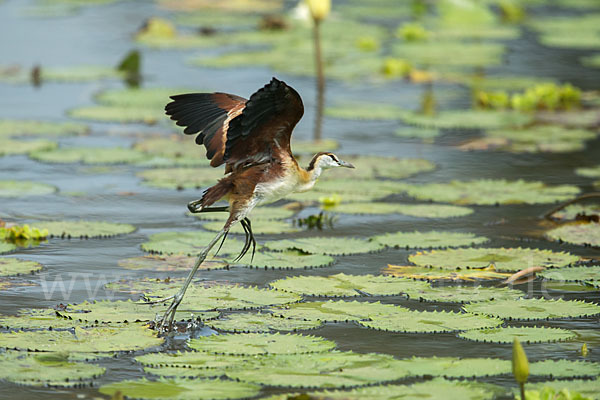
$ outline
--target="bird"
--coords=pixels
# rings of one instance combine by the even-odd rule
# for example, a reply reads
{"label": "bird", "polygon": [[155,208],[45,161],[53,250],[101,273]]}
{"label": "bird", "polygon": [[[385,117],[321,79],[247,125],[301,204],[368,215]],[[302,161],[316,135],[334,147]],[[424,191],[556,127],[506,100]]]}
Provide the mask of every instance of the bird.
{"label": "bird", "polygon": [[[221,240],[221,247],[232,225],[240,222],[246,234],[246,241],[237,261],[247,253],[252,243],[254,253],[256,246],[249,215],[256,206],[276,201],[291,193],[310,190],[324,170],[337,167],[356,168],[350,163],[342,160],[332,152],[320,152],[314,155],[306,169],[299,166],[292,153],[290,142],[292,132],[304,113],[303,101],[297,91],[274,76],[271,81],[251,95],[248,99],[228,93],[190,93],[170,96],[171,101],[165,107],[165,112],[179,126],[184,127],[183,134],[196,135],[195,143],[204,146],[211,166],[216,168],[225,164],[224,177],[203,192],[202,197],[188,204],[188,208],[192,213],[215,212],[229,212],[228,217],[223,227],[211,241],[199,252],[194,266],[178,293],[164,300],[172,299],[172,303],[155,325],[158,330],[167,331],[172,328],[175,312],[197,270],[213,247]],[[228,206],[212,206],[220,200],[227,200]]]}

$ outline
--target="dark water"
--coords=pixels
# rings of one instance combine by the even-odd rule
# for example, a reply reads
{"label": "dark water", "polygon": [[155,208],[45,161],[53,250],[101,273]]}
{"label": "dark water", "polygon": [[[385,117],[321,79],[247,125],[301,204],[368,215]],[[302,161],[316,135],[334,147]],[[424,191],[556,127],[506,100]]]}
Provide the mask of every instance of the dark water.
{"label": "dark water", "polygon": [[[16,255],[45,264],[43,272],[22,278],[42,285],[0,292],[0,314],[10,314],[23,307],[52,307],[59,303],[80,302],[86,299],[126,298],[103,289],[103,283],[125,278],[141,278],[143,273],[123,270],[117,266],[117,260],[143,254],[139,246],[150,234],[160,231],[198,228],[199,222],[185,214],[185,205],[199,196],[198,190],[174,191],[153,189],[141,185],[135,174],[138,168],[126,165],[109,168],[106,173],[95,173],[85,166],[41,164],[22,156],[0,157],[0,179],[44,181],[60,188],[58,194],[43,197],[1,199],[0,218],[22,222],[41,219],[87,219],[131,223],[139,229],[133,234],[102,240],[53,240],[39,247],[19,251]],[[436,182],[454,179],[496,178],[538,180],[551,184],[575,184],[585,191],[591,191],[590,180],[576,176],[573,168],[596,165],[600,159],[600,140],[589,142],[585,151],[563,154],[518,155],[505,153],[461,152],[452,146],[474,136],[474,132],[448,131],[432,144],[393,136],[398,123],[362,123],[327,119],[324,128],[325,136],[341,141],[342,153],[425,158],[438,164],[437,170],[408,179],[414,182]],[[74,16],[50,18],[28,18],[24,13],[35,1],[8,0],[0,5],[0,65],[10,64],[60,66],[88,64],[113,65],[129,50],[136,47],[130,38],[147,17],[165,13],[150,2],[132,1],[99,7],[84,8]],[[522,246],[567,251],[586,257],[598,257],[597,249],[551,243],[538,236],[538,217],[552,206],[475,207],[476,212],[468,217],[444,220],[427,220],[396,215],[384,216],[349,216],[339,219],[334,229],[326,234],[366,236],[401,230],[442,229],[471,232],[491,238],[490,246]],[[335,340],[342,350],[389,353],[400,357],[417,356],[510,357],[511,345],[474,343],[456,338],[453,334],[398,334],[372,331],[350,324],[329,324],[313,333]],[[248,96],[274,74],[266,68],[222,69],[191,68],[182,61],[193,52],[143,50],[146,86],[192,87],[207,88]],[[0,118],[65,120],[69,108],[93,103],[92,96],[100,90],[123,86],[118,82],[96,82],[81,84],[45,84],[41,87],[0,84]],[[491,71],[515,74],[547,76],[587,89],[600,89],[598,73],[580,66],[576,60],[582,52],[543,48],[535,42],[533,33],[526,31],[519,41],[510,42],[506,65]],[[337,258],[333,267],[296,272],[242,269],[202,272],[201,278],[264,286],[269,281],[296,274],[379,273],[388,263],[405,264],[409,251],[387,250],[380,253]],[[396,82],[379,86],[330,82],[327,95],[328,103],[349,99],[393,103],[406,108],[417,108],[424,90],[422,86]],[[143,132],[158,129],[132,125],[94,124],[91,136],[59,139],[60,145],[130,146]],[[50,399],[90,398],[99,394],[95,388],[57,389],[23,387],[1,382],[0,398],[23,399],[35,398]],[[307,112],[295,131],[297,138],[309,140],[313,124],[314,84],[312,79],[278,74],[280,78],[296,88],[303,96]],[[108,382],[143,376],[142,370],[129,353],[99,363],[109,370],[93,383],[96,387]],[[580,344],[530,344],[526,349],[531,360],[552,359],[577,359]],[[468,106],[470,100],[468,91],[448,85],[434,84],[434,91],[443,108]],[[599,329],[597,317],[564,321],[550,321],[544,325],[574,329]],[[381,299],[416,309],[439,309],[438,304]],[[598,291],[575,296],[599,302]],[[514,383],[507,377],[486,380],[508,386]],[[588,360],[600,361],[600,350],[592,347]],[[71,191],[86,192],[84,197],[70,197],[59,193]],[[539,282],[523,289],[539,295]],[[167,343],[168,348],[181,348],[181,339]],[[62,292],[59,286],[51,287],[60,282],[73,289]],[[119,192],[135,192],[133,196],[121,196]],[[301,215],[308,215],[318,210],[306,209]],[[460,309],[445,304],[442,309]],[[168,273],[154,273],[158,277],[166,277]],[[210,334],[206,328],[198,334]]]}

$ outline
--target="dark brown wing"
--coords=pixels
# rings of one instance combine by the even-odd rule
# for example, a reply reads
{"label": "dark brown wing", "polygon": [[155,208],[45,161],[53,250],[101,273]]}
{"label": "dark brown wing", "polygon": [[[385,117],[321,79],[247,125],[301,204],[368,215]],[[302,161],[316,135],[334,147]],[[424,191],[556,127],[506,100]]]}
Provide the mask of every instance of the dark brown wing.
{"label": "dark brown wing", "polygon": [[292,88],[274,77],[270,82],[251,96],[240,114],[229,122],[225,154],[224,158],[229,167],[234,169],[239,165],[255,164],[269,161],[277,151],[287,151],[291,156],[290,143],[290,138],[293,129],[303,115],[304,109],[302,101],[298,93]]}
{"label": "dark brown wing", "polygon": [[227,138],[228,121],[240,114],[246,102],[245,98],[225,93],[193,93],[171,96],[172,102],[168,103],[165,108],[166,113],[180,126],[186,127],[184,133],[190,135],[200,133],[196,138],[196,143],[200,145],[204,144],[207,150],[206,157],[211,160],[213,168],[223,164]]}

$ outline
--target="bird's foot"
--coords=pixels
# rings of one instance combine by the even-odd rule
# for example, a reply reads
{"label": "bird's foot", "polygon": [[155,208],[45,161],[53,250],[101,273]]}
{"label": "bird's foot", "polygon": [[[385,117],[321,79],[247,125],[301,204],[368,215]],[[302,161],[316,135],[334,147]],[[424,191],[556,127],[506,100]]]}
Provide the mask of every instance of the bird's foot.
{"label": "bird's foot", "polygon": [[254,237],[252,229],[251,222],[247,217],[240,221],[240,222],[245,232],[245,244],[241,252],[238,256],[234,261],[234,263],[242,259],[249,250],[252,245],[252,261],[255,253],[256,241]]}
{"label": "bird's foot", "polygon": [[177,308],[181,302],[182,296],[176,295],[170,297],[174,299],[168,308],[161,317],[159,317],[155,320],[154,329],[160,333],[166,333],[170,332],[173,328],[173,321],[174,321]]}
{"label": "bird's foot", "polygon": [[164,303],[175,298],[175,295],[174,295],[172,296],[171,296],[164,298],[153,300],[146,299],[144,302],[144,304],[151,305]]}

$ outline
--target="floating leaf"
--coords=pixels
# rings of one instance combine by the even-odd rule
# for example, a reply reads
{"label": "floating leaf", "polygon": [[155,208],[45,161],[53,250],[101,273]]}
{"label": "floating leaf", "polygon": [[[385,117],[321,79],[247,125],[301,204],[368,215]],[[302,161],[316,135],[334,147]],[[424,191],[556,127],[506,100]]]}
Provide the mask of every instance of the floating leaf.
{"label": "floating leaf", "polygon": [[0,257],[0,276],[10,276],[33,273],[40,270],[44,267],[37,262],[7,257]]}
{"label": "floating leaf", "polygon": [[575,196],[580,191],[577,187],[569,185],[548,186],[541,182],[518,180],[514,181],[485,179],[469,181],[452,181],[448,183],[436,183],[417,185],[405,185],[404,189],[409,195],[421,200],[428,200],[442,202],[449,202],[461,205],[471,204],[484,205],[507,204],[544,204],[567,200]]}
{"label": "floating leaf", "polygon": [[332,178],[339,179],[343,178],[356,179],[369,179],[379,177],[398,179],[406,178],[419,173],[431,171],[435,169],[435,164],[425,159],[413,158],[405,158],[401,159],[386,157],[364,156],[343,156],[343,160],[351,163],[356,167],[355,169],[339,168],[328,171],[323,175],[324,180]]}
{"label": "floating leaf", "polygon": [[39,196],[51,194],[57,191],[56,187],[46,184],[28,181],[22,181],[0,180],[0,197],[11,197],[34,196]]}
{"label": "floating leaf", "polygon": [[316,336],[312,336],[293,334],[283,334],[247,333],[245,334],[231,334],[204,336],[194,339],[188,340],[188,346],[193,350],[219,354],[244,355],[275,354],[294,354],[322,352],[329,352],[335,347],[335,343]]}
{"label": "floating leaf", "polygon": [[460,281],[493,280],[506,279],[512,274],[496,272],[495,268],[491,267],[483,268],[476,268],[465,270],[452,270],[430,267],[400,266],[391,264],[381,272],[385,274],[402,278],[406,278],[433,281],[441,280]]}
{"label": "floating leaf", "polygon": [[228,380],[214,379],[195,379],[191,380],[183,379],[163,379],[151,381],[145,379],[133,380],[127,380],[106,385],[100,387],[99,392],[109,396],[114,396],[117,392],[129,398],[144,399],[201,400],[208,399],[213,400],[246,398],[256,396],[259,392],[259,387],[252,384]]}
{"label": "floating leaf", "polygon": [[554,252],[547,250],[524,248],[462,248],[458,249],[434,250],[423,252],[419,252],[408,257],[410,261],[420,266],[430,266],[448,269],[479,268],[484,268],[493,264],[498,271],[519,271],[528,266],[557,267],[564,267],[579,260],[579,257],[563,252]]}
{"label": "floating leaf", "polygon": [[50,237],[58,237],[69,238],[73,237],[86,238],[93,238],[110,237],[130,233],[136,230],[134,226],[127,224],[97,221],[86,221],[81,220],[77,221],[57,221],[39,222],[40,227],[48,230]]}
{"label": "floating leaf", "polygon": [[593,109],[581,110],[553,111],[541,111],[536,114],[536,118],[539,122],[553,124],[557,124],[569,127],[592,128],[598,125],[600,121],[600,116],[597,107]]}
{"label": "floating leaf", "polygon": [[[261,289],[254,287],[245,287],[237,285],[219,285],[206,287],[192,284],[188,289],[180,307],[181,309],[190,310],[210,310],[219,309],[223,310],[260,308],[271,305],[282,305],[292,303],[299,301],[301,297],[297,295],[273,290]],[[149,299],[160,298],[165,298],[176,293],[173,289],[169,288],[165,289],[161,288],[161,284],[157,282],[155,291],[149,291],[145,294]]]}
{"label": "floating leaf", "polygon": [[176,289],[181,287],[184,282],[184,278],[165,278],[167,279],[151,278],[146,277],[139,279],[125,279],[114,282],[107,283],[104,287],[108,290],[113,291],[117,291],[136,294],[139,293],[143,293],[159,289]]}
{"label": "floating leaf", "polygon": [[511,362],[507,360],[488,358],[466,358],[462,359],[454,357],[413,357],[408,359],[400,360],[403,365],[403,368],[410,371],[412,376],[422,377],[431,376],[438,376],[448,378],[470,378],[491,376],[511,373]]}
{"label": "floating leaf", "polygon": [[[270,221],[257,219],[252,221],[252,230],[254,234],[276,234],[298,232],[299,228],[286,222],[273,220]],[[202,227],[213,232],[217,232],[223,229],[224,222],[216,221],[203,224]],[[230,233],[233,234],[245,234],[241,224],[236,224],[231,228]],[[251,214],[249,218],[253,219]]]}
{"label": "floating leaf", "polygon": [[576,337],[575,333],[569,330],[557,328],[541,327],[505,327],[504,328],[469,330],[458,334],[458,337],[465,339],[476,341],[494,343],[512,343],[514,338],[517,337],[521,343],[538,343],[564,341],[572,339]]}
{"label": "floating leaf", "polygon": [[[119,260],[117,264],[121,267],[132,270],[149,270],[157,272],[163,272],[186,271],[192,269],[196,261],[196,257],[177,255],[146,255],[148,256],[135,257]],[[229,264],[221,262],[208,260],[210,261],[205,261],[199,266],[199,270],[207,271],[215,269],[227,269]]]}
{"label": "floating leaf", "polygon": [[418,41],[398,43],[394,48],[394,55],[408,60],[413,64],[424,67],[446,67],[450,66],[469,67],[496,65],[501,63],[504,50],[504,46],[496,43],[467,43],[459,41],[439,40],[433,41]]}
{"label": "floating leaf", "polygon": [[494,316],[510,320],[528,320],[545,319],[568,318],[591,316],[600,314],[600,306],[593,303],[589,303],[578,300],[573,300],[565,301],[561,299],[556,300],[536,299],[499,299],[492,302],[475,303],[464,306],[465,311],[477,314],[482,314]]}
{"label": "floating leaf", "polygon": [[600,264],[595,266],[582,266],[566,268],[563,268],[559,270],[551,269],[540,272],[540,275],[545,279],[557,281],[576,282],[596,281],[600,281]]}
{"label": "floating leaf", "polygon": [[563,359],[559,360],[545,360],[533,363],[530,364],[530,374],[537,376],[547,376],[554,379],[561,378],[571,378],[594,377],[600,375],[600,364],[598,363],[583,361],[574,361]]}
{"label": "floating leaf", "polygon": [[73,331],[24,331],[0,333],[0,347],[23,350],[34,351],[89,352],[104,352],[137,350],[160,345],[164,340],[157,337],[156,333],[143,326],[135,325],[127,325],[123,327],[93,327],[89,328],[75,327]]}
{"label": "floating leaf", "polygon": [[31,354],[15,352],[6,352],[0,354],[0,378],[14,383],[28,385],[40,385],[61,386],[66,387],[79,385],[84,382],[98,377],[105,372],[105,368],[94,365],[69,361],[68,354],[64,353],[36,354]]}
{"label": "floating leaf", "polygon": [[278,280],[270,283],[270,286],[276,289],[299,294],[313,296],[336,297],[343,297],[362,296],[367,295],[374,296],[397,295],[411,291],[421,289],[425,289],[430,286],[426,283],[390,277],[369,275],[348,275],[341,273],[336,275],[326,276],[296,276]]}
{"label": "floating leaf", "polygon": [[236,265],[240,265],[257,268],[288,269],[303,269],[329,266],[335,262],[334,258],[330,256],[321,254],[305,254],[299,251],[289,250],[281,252],[257,252],[253,258],[249,251],[240,261],[236,262]]}
{"label": "floating leaf", "polygon": [[0,122],[0,137],[35,136],[57,136],[80,135],[88,133],[89,129],[87,126],[82,124],[69,122],[51,122],[27,120],[12,120],[2,119]]}
{"label": "floating leaf", "polygon": [[213,369],[217,371],[235,367],[244,359],[243,357],[205,352],[189,351],[184,352],[166,353],[165,352],[157,353],[150,353],[139,356],[134,359],[145,366],[158,367],[165,366],[186,369],[194,368],[197,369]]}
{"label": "floating leaf", "polygon": [[[297,211],[283,207],[261,206],[253,209],[249,217],[253,222],[254,227],[254,221],[259,220],[263,220],[268,221],[286,219],[293,217],[297,212]],[[200,220],[205,220],[220,221],[222,225],[229,217],[229,213],[227,212],[218,213],[217,211],[212,213],[200,213],[192,214]]]}
{"label": "floating leaf", "polygon": [[408,127],[403,127],[395,130],[393,135],[405,138],[419,138],[424,140],[422,141],[430,140],[435,138],[439,136],[441,132],[437,129],[417,128],[413,127],[407,128]]}
{"label": "floating leaf", "polygon": [[272,310],[274,314],[287,318],[296,319],[302,319],[316,321],[345,322],[362,320],[372,318],[379,316],[386,316],[398,313],[408,312],[408,310],[402,307],[389,304],[383,304],[379,302],[335,301],[331,301],[324,302],[307,302],[291,304],[284,309],[276,309]]}
{"label": "floating leaf", "polygon": [[228,332],[261,333],[270,333],[274,331],[293,331],[313,329],[320,327],[321,321],[313,321],[296,319],[292,319],[277,317],[269,313],[235,313],[219,319],[211,321],[207,321],[205,324],[216,330]]}
{"label": "floating leaf", "polygon": [[351,214],[389,214],[394,213],[423,218],[447,218],[465,216],[473,213],[473,209],[465,207],[448,205],[434,204],[416,204],[394,203],[383,203],[379,202],[363,203],[358,202],[356,203],[342,203],[328,210],[328,211]]}
{"label": "floating leaf", "polygon": [[590,68],[600,68],[600,54],[595,54],[589,56],[581,57],[580,60],[583,65]]}
{"label": "floating leaf", "polygon": [[577,216],[592,216],[596,215],[600,217],[600,205],[586,205],[572,204],[559,211],[552,214],[552,217],[561,220],[573,220],[577,219]]}
{"label": "floating leaf", "polygon": [[269,241],[265,243],[265,247],[272,250],[281,251],[288,249],[297,249],[308,253],[315,254],[344,255],[374,252],[382,249],[383,245],[374,241],[369,241],[357,238],[343,237],[307,237],[309,238],[286,239],[275,241]]}
{"label": "floating leaf", "polygon": [[103,122],[136,123],[154,124],[166,117],[162,115],[160,111],[152,108],[97,105],[95,106],[83,106],[71,109],[68,113],[70,117],[80,119]]}
{"label": "floating leaf", "polygon": [[19,309],[18,314],[16,315],[8,315],[0,316],[0,326],[9,329],[53,329],[72,328],[81,324],[76,321],[71,320],[59,316],[55,310],[51,309]]}
{"label": "floating leaf", "polygon": [[[205,187],[215,185],[217,180],[223,178],[223,170],[212,168],[161,168],[142,171],[136,175],[144,180],[144,184],[149,186],[167,189],[175,189],[179,190]],[[201,197],[200,193],[197,197]]]}
{"label": "floating leaf", "polygon": [[86,164],[128,164],[141,162],[148,158],[145,154],[135,150],[117,147],[113,148],[103,147],[75,147],[71,148],[60,148],[52,150],[40,151],[33,151],[29,156],[34,159],[42,162],[57,163],[75,163],[80,162]]}
{"label": "floating leaf", "polygon": [[146,139],[136,143],[133,148],[138,151],[145,153],[154,158],[141,165],[162,166],[170,166],[174,165],[183,166],[209,166],[209,160],[204,157],[201,150],[196,146],[191,146],[190,140],[181,139],[180,136],[166,137],[154,137]]}
{"label": "floating leaf", "polygon": [[522,291],[504,287],[500,288],[477,286],[437,286],[439,287],[413,288],[407,292],[409,298],[427,301],[459,303],[465,303],[489,301],[495,301],[509,299],[517,299],[525,295]]}
{"label": "floating leaf", "polygon": [[422,114],[414,112],[404,111],[399,115],[401,119],[405,124],[441,129],[495,129],[526,126],[532,121],[532,117],[527,114],[514,111],[486,110],[487,111],[473,110],[460,110],[458,111],[444,111],[431,115]]}
{"label": "floating leaf", "polygon": [[528,383],[527,388],[533,390],[540,390],[544,388],[550,388],[560,392],[564,389],[568,389],[572,395],[574,392],[579,393],[587,398],[598,400],[598,393],[600,393],[600,379],[597,378],[592,380],[571,380],[567,381],[561,380],[556,380],[533,383]]}
{"label": "floating leaf", "polygon": [[[381,197],[402,192],[407,184],[400,182],[386,180],[364,179],[331,179],[329,180],[319,180],[313,189],[318,192],[327,193],[345,193],[352,194],[352,198],[356,194],[370,194],[377,195]],[[354,201],[361,201],[359,198]]]}
{"label": "floating leaf", "polygon": [[577,222],[575,223],[569,223],[548,231],[544,234],[550,239],[562,242],[600,247],[600,223],[585,223]]}
{"label": "floating leaf", "polygon": [[484,243],[490,239],[470,233],[433,231],[423,232],[413,231],[415,232],[398,232],[391,234],[390,233],[373,237],[374,240],[388,247],[404,248],[435,248],[458,247]]}
{"label": "floating leaf", "polygon": [[598,38],[600,35],[600,29],[598,28],[600,21],[600,14],[588,13],[575,16],[564,16],[542,17],[534,18],[529,22],[529,26],[540,33],[539,41],[544,45],[552,47],[586,49],[600,47],[598,43]]}
{"label": "floating leaf", "polygon": [[[141,247],[144,251],[162,254],[188,255],[189,256],[196,255],[215,237],[214,233],[203,231],[175,231],[173,232],[165,232],[154,234],[149,237],[150,241],[142,243]],[[242,242],[233,238],[227,238],[224,243],[219,253],[222,255],[237,254],[242,250],[243,246]],[[216,253],[217,248],[214,248],[210,254]]]}
{"label": "floating leaf", "polygon": [[9,139],[0,137],[0,156],[9,155],[22,154],[26,154],[31,152],[42,151],[46,151],[55,149],[58,143],[42,139],[26,141]]}
{"label": "floating leaf", "polygon": [[[8,253],[17,249],[17,246],[15,244],[11,243],[0,241],[0,254]],[[1,260],[0,263],[1,265]]]}
{"label": "floating leaf", "polygon": [[399,361],[388,355],[372,353],[360,354],[349,352],[328,351],[323,353],[273,355],[266,357],[259,357],[248,360],[243,369],[234,369],[227,372],[228,376],[234,379],[271,386],[286,387],[307,387],[311,388],[348,387],[372,384],[399,379],[409,375],[408,371],[399,367]]}
{"label": "floating leaf", "polygon": [[408,311],[405,312],[379,316],[371,318],[369,321],[359,321],[359,324],[369,328],[380,330],[393,332],[416,333],[428,333],[453,332],[474,329],[492,328],[502,324],[503,321],[497,318],[480,316],[468,313],[459,313],[440,311]]}
{"label": "floating leaf", "polygon": [[402,109],[394,105],[388,104],[364,104],[356,103],[354,104],[349,103],[331,107],[325,108],[325,115],[330,117],[343,119],[360,120],[400,120]]}
{"label": "floating leaf", "polygon": [[291,146],[293,154],[303,155],[301,154],[313,155],[319,152],[324,151],[332,151],[337,150],[340,146],[338,141],[333,139],[324,139],[317,141],[308,141],[296,140],[292,138]]}
{"label": "floating leaf", "polygon": [[[41,82],[58,82],[62,83],[85,82],[89,82],[113,78],[114,79],[120,78],[124,75],[114,68],[102,66],[86,65],[66,67],[45,67],[41,68],[40,77]],[[31,82],[31,72],[27,70],[21,69],[13,74],[7,75],[0,74],[0,81],[24,84]]]}
{"label": "floating leaf", "polygon": [[96,96],[96,99],[99,103],[112,106],[131,107],[154,108],[158,110],[162,109],[170,101],[170,96],[184,93],[197,92],[202,90],[183,88],[128,88],[126,89],[115,89],[103,91]]}

